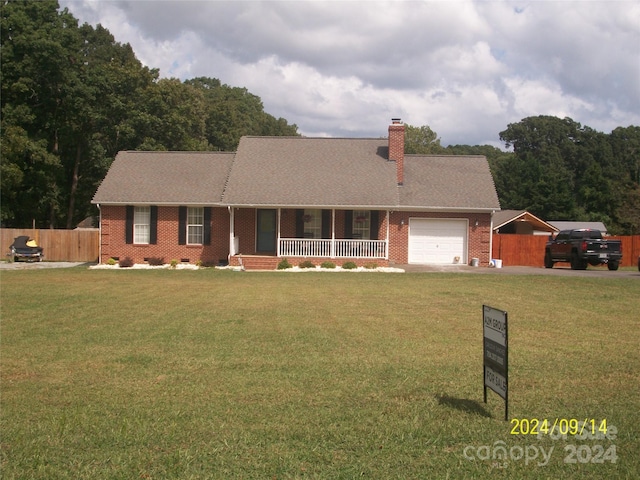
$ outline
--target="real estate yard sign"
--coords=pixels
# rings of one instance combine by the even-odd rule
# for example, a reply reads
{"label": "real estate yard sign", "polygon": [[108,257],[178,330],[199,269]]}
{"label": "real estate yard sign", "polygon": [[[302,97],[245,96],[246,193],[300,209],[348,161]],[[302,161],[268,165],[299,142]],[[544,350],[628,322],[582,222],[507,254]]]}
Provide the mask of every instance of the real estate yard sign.
{"label": "real estate yard sign", "polygon": [[483,305],[483,342],[484,392],[484,402],[487,403],[487,386],[499,395],[505,400],[505,421],[508,421],[508,341],[507,312],[496,309],[487,305]]}

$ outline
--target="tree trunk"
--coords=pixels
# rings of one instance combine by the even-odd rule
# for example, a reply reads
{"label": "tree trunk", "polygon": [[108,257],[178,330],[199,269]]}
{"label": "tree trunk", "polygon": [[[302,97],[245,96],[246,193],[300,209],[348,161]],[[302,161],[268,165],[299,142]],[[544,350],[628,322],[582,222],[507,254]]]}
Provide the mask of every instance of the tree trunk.
{"label": "tree trunk", "polygon": [[76,156],[71,183],[68,212],[67,217],[67,223],[66,228],[71,229],[73,225],[74,212],[75,204],[75,199],[79,178],[79,167],[81,159],[82,149],[79,142],[77,146]]}

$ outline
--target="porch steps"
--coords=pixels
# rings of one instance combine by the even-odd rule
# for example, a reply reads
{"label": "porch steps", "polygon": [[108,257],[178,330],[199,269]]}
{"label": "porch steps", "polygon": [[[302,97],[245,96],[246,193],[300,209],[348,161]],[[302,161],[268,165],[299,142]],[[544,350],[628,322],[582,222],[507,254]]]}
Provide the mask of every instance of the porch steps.
{"label": "porch steps", "polygon": [[[267,256],[250,256],[243,255],[241,258],[242,264],[246,270],[276,270],[278,264],[281,259],[277,257]],[[239,257],[232,258],[232,265],[240,265]]]}

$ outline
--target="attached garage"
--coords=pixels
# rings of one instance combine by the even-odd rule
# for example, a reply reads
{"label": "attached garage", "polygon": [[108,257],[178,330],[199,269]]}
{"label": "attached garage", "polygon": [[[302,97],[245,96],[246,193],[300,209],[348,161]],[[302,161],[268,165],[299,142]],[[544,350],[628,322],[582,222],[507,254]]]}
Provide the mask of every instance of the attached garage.
{"label": "attached garage", "polygon": [[467,255],[468,219],[438,219],[410,218],[409,223],[408,263],[413,264],[442,264],[467,263]]}

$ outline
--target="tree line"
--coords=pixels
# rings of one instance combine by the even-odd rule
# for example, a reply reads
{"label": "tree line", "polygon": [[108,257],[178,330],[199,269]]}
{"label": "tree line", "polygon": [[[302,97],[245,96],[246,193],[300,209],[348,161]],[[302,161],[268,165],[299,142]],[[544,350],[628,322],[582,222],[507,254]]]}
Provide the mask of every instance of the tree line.
{"label": "tree line", "polygon": [[90,201],[119,150],[212,150],[235,151],[241,135],[298,135],[297,126],[265,112],[261,99],[246,89],[224,85],[216,78],[196,78],[182,82],[177,79],[160,79],[158,70],[143,66],[136,57],[130,45],[117,42],[109,31],[101,26],[81,25],[66,8],[61,12],[57,1],[9,0],[1,4],[1,64],[0,68],[1,106],[0,220],[3,226],[30,227],[34,223],[39,227],[71,228],[83,219],[96,213]]}
{"label": "tree line", "polygon": [[474,146],[460,145],[441,147],[438,135],[428,127],[406,126],[406,153],[412,153],[485,155],[489,162],[502,209],[526,210],[544,220],[589,221],[602,221],[607,227],[609,232],[617,234],[640,234],[640,126],[618,127],[609,134],[602,133],[568,118],[561,119],[553,116],[532,116],[512,124],[499,134],[500,138],[511,151],[504,151],[490,145]]}
{"label": "tree line", "polygon": [[[129,44],[119,44],[105,27],[80,24],[66,8],[61,12],[57,0],[7,0],[1,5],[0,32],[1,39],[0,92],[2,118],[0,128],[0,221],[3,226],[71,228],[96,210],[89,202],[119,150],[235,150],[242,135],[298,135],[297,126],[265,112],[261,99],[244,88],[227,86],[215,78],[159,79],[159,70],[142,66]],[[499,136],[510,152],[488,145],[458,145],[443,147],[436,133],[427,126],[406,126],[406,153],[479,154],[488,158],[502,209],[525,209],[545,220],[603,221],[610,231],[619,234],[640,233],[640,126],[618,127],[608,135],[564,117],[536,116],[509,125]]]}

